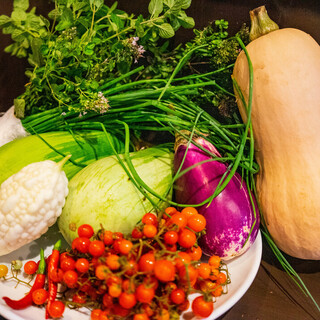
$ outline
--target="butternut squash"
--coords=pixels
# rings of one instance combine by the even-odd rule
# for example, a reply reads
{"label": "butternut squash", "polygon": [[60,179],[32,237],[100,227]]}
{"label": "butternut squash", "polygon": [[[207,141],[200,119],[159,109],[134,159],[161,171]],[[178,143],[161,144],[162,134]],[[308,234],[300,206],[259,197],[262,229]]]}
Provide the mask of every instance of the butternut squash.
{"label": "butternut squash", "polygon": [[[253,68],[252,126],[255,143],[255,156],[261,170],[256,177],[256,183],[258,198],[265,224],[277,246],[286,253],[294,257],[305,259],[320,260],[320,131],[320,64],[320,46],[311,36],[300,30],[292,28],[277,29],[261,36],[250,42],[247,48]],[[241,90],[244,97],[248,102],[249,90],[249,75],[248,62],[244,52],[241,52],[236,61],[233,76]],[[264,24],[261,19],[269,19],[265,7],[260,7],[255,12],[251,12],[251,19],[258,20],[263,29]],[[237,99],[239,110],[244,121],[247,119],[246,109],[241,100]]]}

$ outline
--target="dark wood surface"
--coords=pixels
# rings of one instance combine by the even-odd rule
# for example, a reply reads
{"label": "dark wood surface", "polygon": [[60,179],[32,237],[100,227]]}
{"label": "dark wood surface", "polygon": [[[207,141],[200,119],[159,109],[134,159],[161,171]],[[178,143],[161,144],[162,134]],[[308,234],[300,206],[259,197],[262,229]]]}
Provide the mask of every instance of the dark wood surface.
{"label": "dark wood surface", "polygon": [[[320,319],[320,314],[310,299],[303,295],[298,287],[283,270],[267,245],[264,242],[262,261],[257,275],[253,283],[247,292],[235,306],[218,320],[286,320],[315,320]],[[294,27],[299,28],[309,33],[320,43],[320,0],[269,0],[261,1],[249,0],[245,1],[201,0],[193,0],[192,4],[187,13],[195,18],[196,26],[200,28],[206,25],[211,21],[222,18],[228,20],[230,25],[230,34],[240,27],[243,22],[249,23],[248,11],[261,5],[266,5],[269,15],[282,27]],[[0,34],[0,111],[6,111],[13,103],[13,99],[22,92],[26,79],[24,75],[25,62],[3,52],[4,47],[10,43],[10,38]],[[305,284],[310,292],[320,305],[320,261],[309,261],[291,258],[286,256]],[[129,12],[136,13],[146,13],[149,0],[118,0],[119,7]],[[30,3],[38,8],[39,12],[45,14],[48,9],[50,0],[30,0]],[[12,0],[0,0],[0,14],[9,14],[12,9]],[[177,33],[175,42],[186,41],[192,34],[190,31],[182,30]],[[106,3],[114,2],[110,0]]]}

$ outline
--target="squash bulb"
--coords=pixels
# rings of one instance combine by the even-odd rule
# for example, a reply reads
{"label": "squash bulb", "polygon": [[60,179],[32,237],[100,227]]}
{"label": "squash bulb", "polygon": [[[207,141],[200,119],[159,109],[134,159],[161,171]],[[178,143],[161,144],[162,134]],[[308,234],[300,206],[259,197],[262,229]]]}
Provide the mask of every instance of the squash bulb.
{"label": "squash bulb", "polygon": [[[320,186],[320,137],[318,132],[320,123],[320,48],[317,42],[309,35],[297,29],[289,28],[273,31],[254,40],[246,47],[253,65],[254,80],[253,85],[252,124],[255,141],[255,153],[256,159],[261,168],[256,180],[258,200],[266,226],[278,247],[286,253],[296,258],[320,260],[320,198],[319,194]],[[241,52],[236,60],[233,75],[247,102],[249,93],[249,77],[248,62],[244,52]],[[244,121],[247,119],[246,110],[240,99],[237,99],[239,110]]]}

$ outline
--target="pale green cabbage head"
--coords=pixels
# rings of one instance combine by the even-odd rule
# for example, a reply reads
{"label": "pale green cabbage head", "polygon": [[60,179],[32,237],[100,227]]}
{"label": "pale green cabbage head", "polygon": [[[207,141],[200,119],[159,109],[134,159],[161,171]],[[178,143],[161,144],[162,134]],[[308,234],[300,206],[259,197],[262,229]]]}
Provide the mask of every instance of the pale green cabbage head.
{"label": "pale green cabbage head", "polygon": [[[69,193],[61,215],[58,221],[59,228],[67,242],[71,243],[77,235],[76,229],[82,224],[90,224],[97,232],[103,226],[104,229],[115,232],[130,233],[136,224],[142,217],[145,213],[153,210],[154,206],[137,188],[130,179],[118,160],[116,156],[110,156],[99,160],[89,165],[76,174],[69,182]],[[130,156],[133,166],[142,180],[159,195],[171,200],[171,195],[173,159],[173,153],[167,149],[155,147],[131,153]],[[167,203],[148,193],[154,203],[158,204],[161,210],[168,204]]]}

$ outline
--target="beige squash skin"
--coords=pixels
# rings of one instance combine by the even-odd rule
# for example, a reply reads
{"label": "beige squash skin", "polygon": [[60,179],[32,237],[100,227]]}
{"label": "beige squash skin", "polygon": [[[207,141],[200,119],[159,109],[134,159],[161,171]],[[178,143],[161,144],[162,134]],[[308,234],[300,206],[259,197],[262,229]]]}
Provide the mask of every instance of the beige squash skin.
{"label": "beige squash skin", "polygon": [[[252,116],[252,123],[255,142],[255,155],[260,167],[260,172],[256,178],[258,199],[268,229],[279,248],[291,256],[303,259],[320,260],[320,119],[320,48],[316,41],[307,34],[296,29],[288,28],[274,31],[251,42],[247,47],[253,66],[254,74]],[[247,100],[249,92],[248,62],[244,52],[241,52],[236,62],[233,75]],[[238,98],[239,109],[244,122],[247,118],[244,108]]]}

